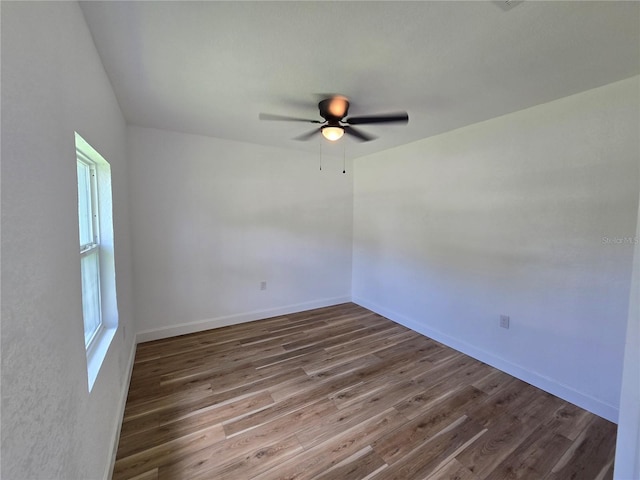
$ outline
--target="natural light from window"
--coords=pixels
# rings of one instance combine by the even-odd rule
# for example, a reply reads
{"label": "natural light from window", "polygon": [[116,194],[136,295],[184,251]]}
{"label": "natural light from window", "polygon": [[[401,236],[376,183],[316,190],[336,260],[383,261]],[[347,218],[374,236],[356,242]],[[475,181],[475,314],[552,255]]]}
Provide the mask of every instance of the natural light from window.
{"label": "natural light from window", "polygon": [[118,325],[118,318],[115,282],[114,241],[112,213],[111,172],[109,163],[76,132],[75,137],[77,169],[79,244],[83,324],[84,328],[84,339],[87,356],[88,387],[91,391]]}

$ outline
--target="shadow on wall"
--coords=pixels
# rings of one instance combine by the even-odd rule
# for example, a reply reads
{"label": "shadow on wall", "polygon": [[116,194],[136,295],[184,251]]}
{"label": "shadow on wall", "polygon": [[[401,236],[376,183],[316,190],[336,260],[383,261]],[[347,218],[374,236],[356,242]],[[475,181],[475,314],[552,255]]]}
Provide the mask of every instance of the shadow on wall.
{"label": "shadow on wall", "polygon": [[[395,164],[388,157],[367,160],[366,167],[358,171],[354,207],[354,256],[353,295],[480,350],[504,357],[506,361],[597,399],[616,409],[633,248],[632,242],[613,242],[606,239],[633,237],[637,207],[637,188],[630,168],[613,168],[599,157],[572,162],[544,162],[503,166],[498,158],[465,172],[463,158],[456,157],[449,163],[417,156]],[[511,315],[513,326],[506,335],[497,327],[500,314]]]}

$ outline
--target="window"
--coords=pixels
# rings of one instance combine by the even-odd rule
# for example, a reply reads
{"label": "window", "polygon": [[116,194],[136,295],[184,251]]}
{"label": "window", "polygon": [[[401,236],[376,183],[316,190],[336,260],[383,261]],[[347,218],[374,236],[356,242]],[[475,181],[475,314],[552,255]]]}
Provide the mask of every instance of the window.
{"label": "window", "polygon": [[112,216],[111,174],[109,163],[76,132],[76,150],[78,197],[79,252],[80,261],[82,310],[84,330],[84,339],[87,356],[88,386],[91,391],[118,324],[118,318],[115,286],[114,243]]}
{"label": "window", "polygon": [[102,326],[102,319],[100,295],[100,279],[99,256],[100,252],[97,203],[97,182],[95,165],[86,158],[82,153],[78,152],[77,157],[78,197],[79,231],[82,284],[82,295],[85,347],[89,347],[92,341]]}

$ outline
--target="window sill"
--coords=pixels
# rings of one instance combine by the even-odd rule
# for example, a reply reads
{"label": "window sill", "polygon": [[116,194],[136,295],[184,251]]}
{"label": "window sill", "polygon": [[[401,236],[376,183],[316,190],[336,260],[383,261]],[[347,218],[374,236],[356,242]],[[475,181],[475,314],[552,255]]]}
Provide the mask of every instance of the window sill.
{"label": "window sill", "polygon": [[116,331],[115,326],[110,328],[102,328],[93,340],[87,352],[88,387],[90,393],[91,391],[108,351],[108,349],[115,335]]}

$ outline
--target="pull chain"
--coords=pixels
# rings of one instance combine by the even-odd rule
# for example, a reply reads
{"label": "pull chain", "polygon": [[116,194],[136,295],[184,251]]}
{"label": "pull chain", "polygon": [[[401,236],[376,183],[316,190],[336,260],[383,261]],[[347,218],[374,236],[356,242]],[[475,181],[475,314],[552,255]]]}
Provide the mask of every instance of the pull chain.
{"label": "pull chain", "polygon": [[346,155],[346,144],[343,143],[343,174],[347,173],[346,172],[346,159],[345,161]]}

